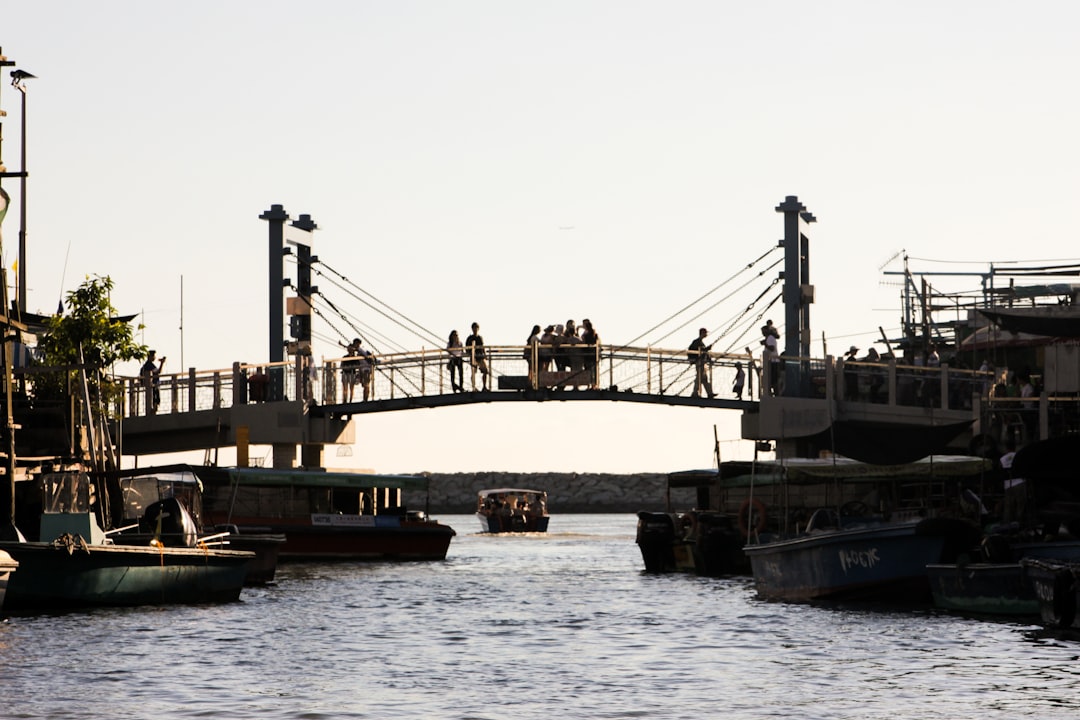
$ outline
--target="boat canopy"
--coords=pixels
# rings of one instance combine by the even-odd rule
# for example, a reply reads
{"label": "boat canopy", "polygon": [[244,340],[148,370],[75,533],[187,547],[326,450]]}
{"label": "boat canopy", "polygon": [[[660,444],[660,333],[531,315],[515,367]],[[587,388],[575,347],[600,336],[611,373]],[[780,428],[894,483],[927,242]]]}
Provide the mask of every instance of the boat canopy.
{"label": "boat canopy", "polygon": [[546,495],[546,491],[534,489],[516,488],[496,488],[492,489],[484,489],[479,491],[478,496],[483,497],[494,495],[509,494],[517,494],[530,493],[536,495]]}
{"label": "boat canopy", "polygon": [[973,456],[933,455],[911,463],[876,465],[838,456],[833,458],[793,458],[752,462],[736,461],[723,463],[721,470],[693,470],[674,472],[668,475],[668,488],[702,487],[714,484],[728,488],[770,485],[785,481],[792,482],[816,482],[825,479],[834,479],[850,481],[932,477],[968,477],[992,470],[992,460]]}
{"label": "boat canopy", "polygon": [[390,475],[326,471],[247,468],[228,468],[226,471],[231,482],[246,486],[279,487],[284,486],[330,488],[355,488],[359,489],[384,488],[410,490],[427,490],[429,483],[429,477],[418,475]]}

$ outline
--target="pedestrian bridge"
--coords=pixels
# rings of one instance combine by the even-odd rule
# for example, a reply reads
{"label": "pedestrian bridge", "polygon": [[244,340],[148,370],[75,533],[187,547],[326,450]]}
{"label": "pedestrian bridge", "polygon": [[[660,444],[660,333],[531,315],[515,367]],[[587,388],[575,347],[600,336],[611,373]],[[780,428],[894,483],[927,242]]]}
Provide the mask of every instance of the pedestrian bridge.
{"label": "pedestrian bridge", "polygon": [[[742,411],[743,436],[748,439],[773,440],[818,434],[842,421],[857,425],[904,422],[919,426],[969,424],[980,415],[980,406],[992,408],[1005,424],[1025,423],[1033,429],[1051,420],[1052,399],[1043,398],[1035,410],[1015,398],[996,398],[989,392],[994,380],[988,373],[956,368],[900,365],[894,359],[875,363],[781,356],[764,369],[750,354],[710,353],[704,369],[716,396],[695,392],[697,368],[685,349],[601,345],[573,358],[567,370],[531,373],[525,346],[486,346],[487,390],[478,364],[464,358],[464,391],[453,391],[445,348],[377,355],[364,400],[362,385],[354,386],[349,400],[343,357],[315,361],[303,354],[281,363],[234,363],[228,368],[161,375],[157,413],[147,410],[152,391],[141,377],[118,378],[122,386],[113,415],[122,418],[122,454],[136,454],[200,450],[251,443],[280,446],[284,462],[297,446],[320,449],[323,445],[356,443],[353,416],[400,410],[509,402],[617,401]],[[746,371],[742,398],[731,391],[739,364]],[[303,464],[318,465],[318,458],[309,458]]]}

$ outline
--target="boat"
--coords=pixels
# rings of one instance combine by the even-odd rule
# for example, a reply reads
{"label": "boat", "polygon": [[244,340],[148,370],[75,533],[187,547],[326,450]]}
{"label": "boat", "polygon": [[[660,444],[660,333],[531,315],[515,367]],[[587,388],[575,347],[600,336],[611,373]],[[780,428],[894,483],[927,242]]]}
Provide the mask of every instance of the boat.
{"label": "boat", "polygon": [[1080,629],[1080,617],[1077,612],[1078,600],[1080,593],[1080,562],[1050,558],[1031,558],[1021,559],[1020,564],[1038,602],[1039,614],[1044,625],[1053,629]]}
{"label": "boat", "polygon": [[485,533],[522,533],[527,532],[542,533],[547,531],[549,522],[547,510],[547,493],[542,490],[515,488],[494,488],[479,491],[478,495],[476,515],[481,525],[481,531]]}
{"label": "boat", "polygon": [[12,573],[18,568],[18,563],[6,552],[0,550],[0,610],[3,607],[7,586]]}
{"label": "boat", "polygon": [[255,555],[247,568],[246,585],[263,585],[273,581],[276,573],[279,551],[286,538],[282,533],[262,532],[249,528],[243,533],[235,526],[208,526],[203,521],[203,486],[192,466],[184,463],[164,466],[131,469],[102,473],[102,480],[119,501],[112,506],[119,511],[114,524],[126,530],[111,536],[114,544],[145,545],[158,542],[170,547],[191,547],[197,544],[251,552]]}
{"label": "boat", "polygon": [[452,528],[428,517],[425,510],[409,509],[401,504],[401,490],[427,490],[429,478],[417,475],[387,475],[313,469],[272,469],[248,467],[198,467],[196,472],[203,485],[203,511],[205,521],[217,527],[235,527],[242,537],[248,533],[280,533],[286,537],[278,556],[283,560],[427,561],[444,559],[455,532]]}
{"label": "boat", "polygon": [[937,608],[968,614],[1019,617],[1038,616],[1040,612],[1038,598],[1020,562],[1003,563],[973,562],[969,563],[929,564],[926,569],[934,604]]}
{"label": "boat", "polygon": [[[686,572],[713,577],[750,574],[750,564],[742,548],[751,536],[766,531],[777,519],[768,509],[777,502],[776,492],[778,477],[774,463],[723,462],[718,469],[687,470],[669,473],[667,477],[664,512],[639,511],[635,538],[647,573]],[[673,510],[672,490],[694,490],[695,501],[692,508],[679,512]]]}
{"label": "boat", "polygon": [[[948,499],[959,496],[961,487],[984,472],[988,464],[983,458],[933,456],[920,462],[893,466],[879,466],[835,457],[821,460],[791,459],[782,462],[787,488],[786,521],[780,533],[760,533],[743,548],[750,561],[758,598],[785,601],[851,600],[886,601],[892,603],[929,602],[931,598],[926,566],[951,561],[977,542],[982,532],[975,521],[964,517],[959,506],[953,507]],[[810,505],[826,491],[829,502]],[[804,486],[813,489],[808,495],[799,492]]]}
{"label": "boat", "polygon": [[42,610],[66,610],[90,607],[210,603],[238,600],[253,553],[203,547],[168,547],[162,544],[141,547],[113,544],[110,531],[103,530],[96,512],[107,502],[106,495],[98,492],[87,473],[80,471],[44,472],[36,478],[43,496],[38,540],[11,540],[0,542],[0,548],[18,563],[18,571],[10,576],[4,601],[4,612],[34,612]]}

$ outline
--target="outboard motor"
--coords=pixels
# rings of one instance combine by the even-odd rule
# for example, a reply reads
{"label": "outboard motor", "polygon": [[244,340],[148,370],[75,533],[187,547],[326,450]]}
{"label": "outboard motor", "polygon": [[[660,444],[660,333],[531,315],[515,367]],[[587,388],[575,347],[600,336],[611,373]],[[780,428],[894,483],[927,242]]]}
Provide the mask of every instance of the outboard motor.
{"label": "outboard motor", "polygon": [[667,572],[675,569],[674,551],[673,547],[676,540],[675,522],[670,514],[657,512],[640,511],[638,515],[636,541],[640,548],[647,572]]}
{"label": "outboard motor", "polygon": [[141,532],[152,533],[163,545],[173,547],[194,547],[197,540],[197,530],[193,519],[181,502],[173,496],[154,503],[146,507],[144,514],[139,523]]}

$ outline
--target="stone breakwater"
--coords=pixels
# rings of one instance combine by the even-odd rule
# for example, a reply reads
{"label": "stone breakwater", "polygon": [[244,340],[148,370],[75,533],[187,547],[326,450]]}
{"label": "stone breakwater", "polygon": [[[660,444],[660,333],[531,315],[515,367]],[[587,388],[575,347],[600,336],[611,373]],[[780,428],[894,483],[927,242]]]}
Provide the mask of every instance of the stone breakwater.
{"label": "stone breakwater", "polygon": [[[447,474],[425,473],[431,478],[428,498],[421,492],[403,492],[403,501],[409,509],[422,509],[426,506],[429,512],[450,514],[471,513],[476,510],[477,494],[482,489],[505,487],[539,489],[547,491],[549,512],[553,515],[560,513],[607,513],[636,512],[640,510],[660,511],[665,509],[666,475],[661,473],[626,474],[477,472]],[[677,510],[689,509],[694,503],[694,490],[672,490],[672,507]]]}

